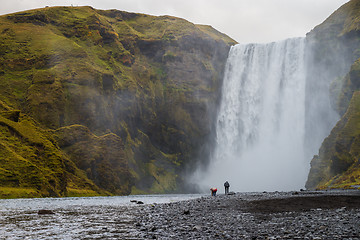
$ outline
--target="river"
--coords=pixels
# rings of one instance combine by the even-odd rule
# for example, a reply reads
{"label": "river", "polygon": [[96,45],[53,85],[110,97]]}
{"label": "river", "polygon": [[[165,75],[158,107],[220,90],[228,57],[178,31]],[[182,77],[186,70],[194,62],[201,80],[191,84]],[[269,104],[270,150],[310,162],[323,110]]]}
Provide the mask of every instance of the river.
{"label": "river", "polygon": [[[0,239],[138,239],[138,231],[135,227],[137,219],[142,213],[142,204],[136,204],[130,200],[142,201],[145,205],[153,204],[168,203],[198,198],[203,195],[177,194],[175,195],[138,195],[106,197],[51,198],[23,199],[0,199]],[[39,210],[51,210],[55,214],[38,214]]]}

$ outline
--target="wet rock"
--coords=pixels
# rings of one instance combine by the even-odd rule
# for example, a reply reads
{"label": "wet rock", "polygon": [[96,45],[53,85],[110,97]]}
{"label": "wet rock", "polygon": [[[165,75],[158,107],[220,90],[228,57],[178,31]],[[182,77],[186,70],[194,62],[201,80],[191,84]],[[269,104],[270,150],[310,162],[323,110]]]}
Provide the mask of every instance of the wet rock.
{"label": "wet rock", "polygon": [[42,209],[38,211],[38,215],[49,215],[56,214],[51,210]]}
{"label": "wet rock", "polygon": [[198,226],[194,226],[192,230],[195,231],[201,231],[202,227],[197,225]]}
{"label": "wet rock", "polygon": [[143,204],[145,203],[141,201],[137,201],[136,204]]}
{"label": "wet rock", "polygon": [[[296,239],[311,239],[315,238],[330,239],[349,239],[359,235],[360,231],[357,226],[360,218],[360,196],[349,197],[336,195],[332,196],[327,193],[313,195],[309,197],[303,194],[293,195],[293,192],[270,193],[264,194],[259,193],[249,194],[239,193],[233,196],[220,195],[216,198],[206,197],[199,199],[188,201],[165,204],[158,204],[156,208],[146,207],[142,210],[140,222],[144,225],[151,226],[147,228],[150,234],[144,238],[149,239],[154,235],[159,239],[177,238],[182,239]],[[152,226],[156,226],[156,231],[150,231]],[[339,206],[340,201],[343,205]]]}

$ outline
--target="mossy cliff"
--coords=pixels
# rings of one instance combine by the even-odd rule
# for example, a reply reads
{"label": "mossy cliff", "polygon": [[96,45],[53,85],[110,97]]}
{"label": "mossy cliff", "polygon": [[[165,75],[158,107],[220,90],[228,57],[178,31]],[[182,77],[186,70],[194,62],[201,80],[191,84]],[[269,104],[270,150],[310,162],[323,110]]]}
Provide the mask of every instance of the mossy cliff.
{"label": "mossy cliff", "polygon": [[58,146],[51,133],[43,128],[31,118],[23,114],[17,110],[13,110],[0,101],[2,109],[0,112],[0,187],[0,196],[5,198],[20,197],[32,197],[79,196],[90,196],[102,194],[110,194],[95,185],[92,181],[87,178],[83,171],[77,168],[75,164],[64,154]]}
{"label": "mossy cliff", "polygon": [[358,91],[353,94],[352,99],[346,113],[344,115],[334,128],[329,136],[324,141],[319,151],[319,155],[314,157],[311,163],[311,168],[307,184],[307,188],[319,188],[321,189],[329,187],[338,188],[348,187],[360,185],[360,102],[360,92]]}
{"label": "mossy cliff", "polygon": [[307,38],[313,49],[314,67],[315,76],[319,78],[327,78],[327,82],[331,82],[330,89],[332,107],[342,116],[340,120],[332,130],[330,134],[324,141],[317,155],[311,160],[311,167],[306,186],[308,189],[341,188],[348,188],[360,185],[360,156],[359,152],[360,146],[360,91],[360,1],[353,0],[344,5],[328,18],[325,22],[318,26],[308,34]]}
{"label": "mossy cliff", "polygon": [[[52,7],[0,16],[0,91],[2,132],[0,144],[1,148],[1,186],[22,189],[17,196],[58,196],[106,194],[159,193],[181,191],[183,171],[195,164],[206,147],[205,140],[211,131],[224,68],[229,48],[236,42],[209,26],[195,25],[185,20],[168,16],[158,17],[112,10],[104,11],[86,7]],[[30,140],[40,135],[41,140]],[[24,132],[15,129],[29,129]]]}

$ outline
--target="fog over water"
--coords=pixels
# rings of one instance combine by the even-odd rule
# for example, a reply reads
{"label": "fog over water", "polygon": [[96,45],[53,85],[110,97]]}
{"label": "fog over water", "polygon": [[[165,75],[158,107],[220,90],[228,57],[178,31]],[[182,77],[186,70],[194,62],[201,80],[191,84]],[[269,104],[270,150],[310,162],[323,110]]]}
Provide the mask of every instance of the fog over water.
{"label": "fog over water", "polygon": [[[232,191],[255,191],[296,190],[304,187],[309,169],[311,156],[317,152],[310,152],[305,148],[306,110],[305,103],[307,82],[305,55],[306,47],[305,38],[293,38],[282,41],[266,44],[241,44],[232,47],[227,61],[223,85],[221,102],[218,112],[216,130],[216,145],[212,153],[209,167],[200,169],[195,175],[195,181],[199,183],[202,190],[207,191],[209,187],[221,187],[226,180],[230,182]],[[310,119],[320,125],[323,121],[316,119]],[[324,132],[320,132],[321,137],[315,136],[319,139],[323,138]],[[321,145],[320,140],[315,148],[316,150]]]}

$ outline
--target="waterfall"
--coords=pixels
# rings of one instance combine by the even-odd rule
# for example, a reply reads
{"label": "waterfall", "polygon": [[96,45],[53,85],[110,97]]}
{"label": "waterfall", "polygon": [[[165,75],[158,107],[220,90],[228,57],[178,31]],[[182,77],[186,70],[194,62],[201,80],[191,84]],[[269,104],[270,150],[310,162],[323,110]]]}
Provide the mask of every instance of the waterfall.
{"label": "waterfall", "polygon": [[217,118],[216,133],[216,145],[212,153],[209,166],[204,170],[197,173],[197,181],[203,188],[214,186],[221,187],[226,180],[230,182],[232,191],[255,191],[292,190],[302,188],[305,183],[308,171],[309,159],[305,160],[304,151],[305,121],[305,85],[306,81],[305,60],[305,38],[295,38],[267,44],[257,44],[235,45],[230,50],[226,66],[222,91],[222,97]]}

